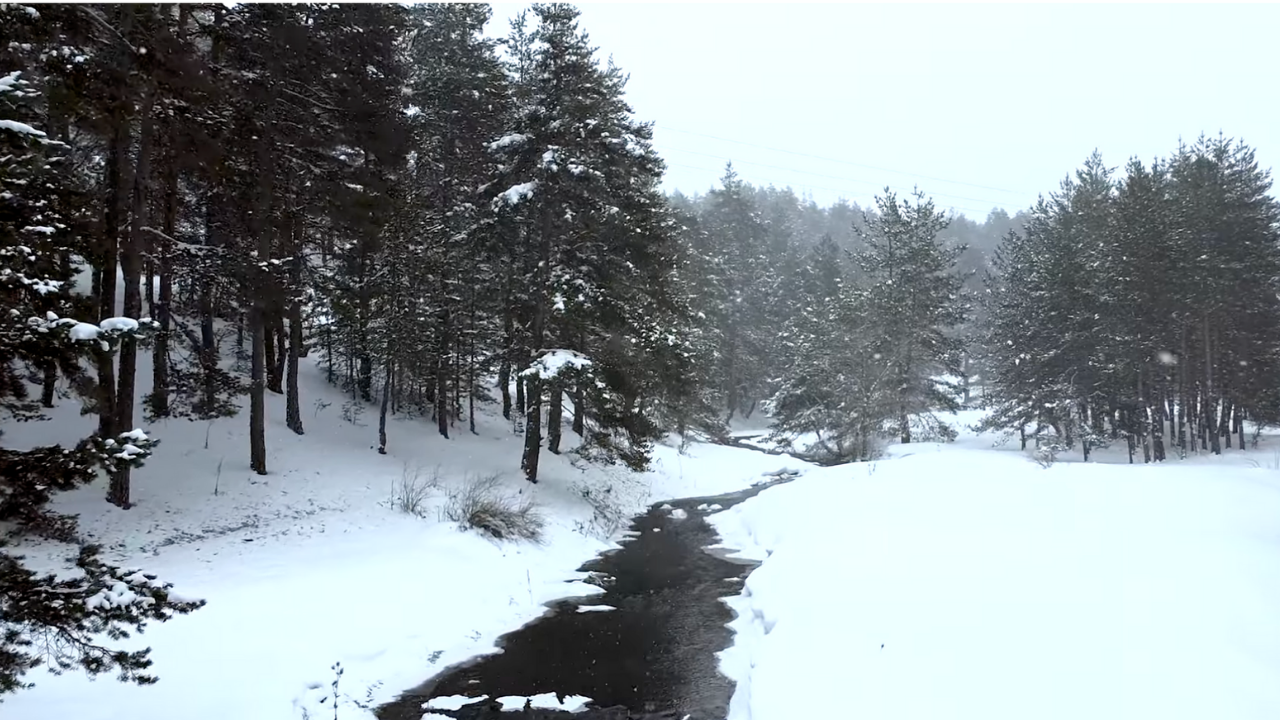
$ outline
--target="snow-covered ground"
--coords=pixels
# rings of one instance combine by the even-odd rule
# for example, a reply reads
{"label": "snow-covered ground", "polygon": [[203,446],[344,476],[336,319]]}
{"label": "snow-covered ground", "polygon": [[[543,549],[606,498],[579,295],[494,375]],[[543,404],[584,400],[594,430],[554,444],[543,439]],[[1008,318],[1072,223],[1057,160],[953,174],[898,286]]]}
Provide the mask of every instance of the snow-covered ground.
{"label": "snow-covered ground", "polygon": [[[268,395],[269,477],[249,472],[246,416],[202,424],[173,419],[145,427],[162,445],[134,479],[135,507],[125,512],[105,503],[102,485],[60,495],[55,508],[80,514],[83,532],[118,562],[157,572],[181,593],[209,600],[196,614],[153,627],[129,645],[152,647],[160,683],[142,688],[75,674],[29,676],[36,688],[5,698],[2,715],[27,720],[295,719],[333,716],[334,664],[340,663],[339,718],[354,720],[448,664],[494,649],[495,638],[539,616],[550,599],[597,593],[575,569],[626,534],[606,534],[582,492],[588,489],[626,515],[668,498],[721,494],[746,487],[782,466],[807,468],[804,476],[712,517],[725,545],[763,562],[734,599],[736,643],[721,656],[723,670],[738,682],[729,720],[771,720],[801,717],[950,718],[1280,717],[1280,439],[1265,437],[1262,450],[1129,467],[1122,448],[1099,452],[1088,465],[1071,456],[1044,470],[1013,444],[992,448],[992,438],[964,435],[957,444],[894,446],[885,460],[822,469],[741,449],[694,443],[684,455],[660,445],[650,473],[576,466],[565,456],[544,455],[540,484],[526,484],[517,472],[520,439],[491,406],[483,408],[476,436],[461,427],[446,441],[426,421],[395,418],[389,424],[389,455],[376,454],[376,408],[353,418],[319,369],[307,363],[301,379],[306,436],[295,436],[283,426],[283,397]],[[472,477],[496,473],[507,492],[535,498],[548,522],[543,544],[499,543],[438,518],[445,497]],[[50,422],[5,425],[8,447],[77,441],[95,428],[74,400],[61,400]],[[439,481],[419,518],[398,511],[390,503],[397,481],[416,470]],[[768,432],[767,417],[734,422],[737,436]],[[40,545],[23,548],[36,561],[67,549]],[[608,612],[586,599],[582,610]],[[145,356],[138,377],[151,376]],[[979,419],[968,411],[957,426]]]}
{"label": "snow-covered ground", "polygon": [[1098,463],[1060,462],[1045,470],[1012,445],[993,450],[991,439],[968,436],[953,444],[894,446],[886,460],[811,470],[791,484],[773,488],[712,518],[726,545],[762,562],[730,603],[737,612],[735,645],[721,656],[723,670],[738,682],[729,720],[786,720],[805,717],[926,718],[1280,718],[1280,454],[1265,446],[1260,450],[1132,467],[1120,448],[1098,453]]}
{"label": "snow-covered ground", "polygon": [[[477,436],[459,426],[447,441],[427,421],[396,418],[388,422],[388,456],[376,453],[377,408],[365,406],[361,417],[344,416],[344,397],[325,382],[321,369],[305,362],[301,379],[305,436],[296,436],[284,427],[284,398],[268,394],[268,477],[248,470],[247,414],[210,423],[169,420],[144,427],[161,443],[145,467],[134,473],[134,508],[125,511],[106,504],[104,484],[58,496],[54,509],[79,514],[84,535],[106,547],[109,559],[157,573],[183,595],[207,599],[206,608],[150,629],[127,647],[152,647],[159,684],[149,687],[124,686],[108,675],[93,682],[76,673],[54,677],[38,671],[27,678],[37,686],[4,699],[0,716],[30,720],[227,720],[265,720],[332,717],[333,665],[340,662],[339,711],[342,720],[372,717],[368,709],[419,683],[444,666],[493,649],[496,638],[539,616],[550,599],[598,593],[575,568],[615,542],[581,492],[605,493],[624,517],[666,498],[715,494],[748,487],[782,460],[739,449],[694,444],[683,456],[670,446],[658,446],[652,472],[637,475],[620,468],[577,467],[565,456],[544,455],[539,485],[529,485],[517,471],[521,439],[491,405],[481,411]],[[473,476],[499,473],[504,491],[534,498],[548,523],[542,544],[498,542],[439,519],[447,494]],[[5,425],[6,447],[77,441],[94,430],[94,417],[79,415],[79,402],[64,398],[47,422]],[[440,479],[420,518],[398,512],[389,501],[407,468]],[[35,564],[70,550],[45,544],[21,548]],[[141,399],[151,374],[148,356],[139,369]]]}

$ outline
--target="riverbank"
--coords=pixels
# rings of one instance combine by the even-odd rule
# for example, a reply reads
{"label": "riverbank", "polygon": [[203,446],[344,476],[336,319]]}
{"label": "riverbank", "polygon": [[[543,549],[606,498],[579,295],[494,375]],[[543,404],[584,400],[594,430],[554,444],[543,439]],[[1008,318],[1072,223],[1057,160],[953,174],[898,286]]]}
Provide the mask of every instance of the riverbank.
{"label": "riverbank", "polygon": [[554,604],[544,617],[498,640],[501,652],[479,657],[446,671],[378,711],[379,720],[420,720],[425,707],[443,717],[473,720],[502,717],[503,707],[523,707],[522,698],[550,697],[590,699],[581,718],[612,717],[609,712],[624,712],[632,716],[669,712],[690,720],[724,720],[734,684],[719,671],[717,654],[733,640],[728,624],[734,616],[722,598],[739,588],[751,565],[727,560],[706,549],[719,539],[704,517],[756,495],[768,484],[786,481],[775,478],[747,491],[710,497],[681,499],[657,504],[634,521],[623,544],[582,567],[600,586],[595,595]]}
{"label": "riverbank", "polygon": [[[1257,463],[1272,458],[1271,450],[1131,466],[1118,453],[1102,454],[1098,463],[1060,462],[1045,470],[1017,450],[991,448],[990,438],[970,438],[953,445],[918,444],[891,448],[896,458],[814,470],[790,485],[774,488],[710,519],[726,545],[763,564],[750,574],[739,596],[733,599],[735,643],[724,655],[724,670],[738,683],[728,720],[785,720],[808,717],[941,718],[987,720],[1157,717],[1263,719],[1280,714],[1280,485],[1280,472]],[[803,688],[839,688],[838,692],[807,692]]]}
{"label": "riverbank", "polygon": [[[570,455],[543,454],[542,482],[532,486],[518,475],[521,438],[490,406],[481,407],[475,436],[461,428],[447,441],[423,420],[396,418],[388,423],[388,455],[376,453],[376,409],[344,410],[347,399],[326,383],[320,369],[304,363],[300,384],[307,403],[303,437],[284,428],[284,398],[268,394],[268,477],[247,469],[247,416],[205,423],[170,420],[147,428],[161,443],[153,459],[134,475],[134,507],[126,511],[105,504],[101,484],[57,496],[54,509],[79,514],[86,539],[102,544],[111,560],[157,573],[184,595],[205,598],[208,606],[119,644],[127,648],[151,647],[159,684],[140,687],[70,673],[55,677],[38,670],[27,678],[37,686],[4,699],[2,714],[27,720],[167,720],[177,713],[187,720],[332,718],[336,679],[339,718],[357,720],[440,668],[494,650],[496,639],[542,615],[549,601],[594,590],[578,566],[612,546],[613,525],[663,499],[732,491],[747,487],[780,462],[751,451],[695,443],[684,455],[668,444],[656,447],[652,471],[638,474],[615,468],[576,464]],[[540,543],[500,542],[441,518],[449,499],[476,478],[496,475],[495,492],[533,501],[546,522]],[[61,401],[50,422],[6,426],[7,447],[73,441],[92,433],[94,417],[80,415],[78,402]],[[397,488],[414,475],[430,485],[415,516],[396,507]],[[66,555],[70,547],[42,542],[20,548],[34,562]],[[151,377],[145,357],[138,376]]]}

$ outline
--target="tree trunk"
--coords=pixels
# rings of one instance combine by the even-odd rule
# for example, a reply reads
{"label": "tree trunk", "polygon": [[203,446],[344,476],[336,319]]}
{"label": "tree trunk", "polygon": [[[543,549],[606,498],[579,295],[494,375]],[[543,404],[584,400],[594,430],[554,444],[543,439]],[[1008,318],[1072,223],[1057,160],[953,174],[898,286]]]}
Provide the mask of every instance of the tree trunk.
{"label": "tree trunk", "polygon": [[43,370],[43,380],[41,398],[41,403],[44,408],[53,408],[56,392],[56,384],[58,376],[58,370],[56,362],[50,361],[44,363]]}
{"label": "tree trunk", "polygon": [[[534,286],[530,294],[533,299],[531,332],[528,338],[529,344],[524,355],[527,359],[541,352],[545,339],[549,279],[547,274],[550,270],[552,241],[549,209],[544,208],[541,219],[536,270],[534,274]],[[522,459],[522,467],[528,480],[536,484],[542,436],[541,428],[542,378],[535,373],[524,378],[527,384],[525,441]]]}
{"label": "tree trunk", "polygon": [[[268,329],[268,310],[271,305],[271,277],[267,272],[254,269],[260,285],[254,288],[250,321],[251,341],[250,419],[251,469],[261,475],[267,474],[267,457],[265,435],[266,345]],[[249,226],[252,240],[256,242],[257,263],[268,263],[271,257],[272,245],[269,217],[271,202],[273,173],[271,151],[265,138],[266,129],[262,127],[256,149],[258,181]]]}
{"label": "tree trunk", "polygon": [[1225,440],[1225,449],[1230,449],[1231,445],[1231,427],[1230,423],[1234,407],[1232,402],[1224,398],[1219,405],[1220,409],[1217,421],[1217,430],[1219,437]]}
{"label": "tree trunk", "polygon": [[474,286],[470,288],[469,301],[470,314],[469,321],[469,341],[467,382],[468,394],[468,419],[469,429],[472,434],[477,434],[475,416],[476,384],[477,346],[476,340],[477,334],[477,314],[475,292]]}
{"label": "tree trunk", "polygon": [[[301,314],[301,304],[296,295],[289,304],[289,346],[287,372],[286,417],[287,427],[296,434],[303,435],[304,431],[300,413],[300,395],[298,386],[299,374],[299,363],[303,350],[303,332]],[[301,261],[295,259],[295,265]]]}
{"label": "tree trunk", "polygon": [[503,347],[498,372],[498,383],[502,401],[502,412],[505,419],[511,420],[512,402],[510,388],[512,373],[512,354],[514,350],[514,330],[513,313],[509,307],[503,312]]}
{"label": "tree trunk", "polygon": [[724,374],[726,385],[726,397],[727,413],[725,421],[726,426],[730,424],[738,408],[739,400],[739,388],[736,373],[736,358],[737,336],[736,323],[731,313],[726,334],[726,346],[724,355],[725,363]]}
{"label": "tree trunk", "polygon": [[106,290],[103,285],[103,279],[105,275],[103,268],[104,262],[102,249],[103,243],[100,237],[95,244],[97,246],[92,254],[91,260],[94,264],[91,273],[91,297],[98,299],[104,297]]}
{"label": "tree trunk", "polygon": [[1167,392],[1167,382],[1162,382],[1161,389],[1161,395],[1158,401],[1154,404],[1152,409],[1154,414],[1153,421],[1152,443],[1153,449],[1153,462],[1163,462],[1166,458],[1164,437],[1166,418],[1166,404],[1164,396]]}
{"label": "tree trunk", "polygon": [[[171,328],[172,280],[172,240],[176,231],[176,222],[178,209],[177,158],[172,150],[166,154],[164,209],[162,224],[163,237],[152,237],[156,258],[156,268],[159,279],[158,297],[153,310],[153,318],[160,324],[154,340],[152,390],[150,397],[150,412],[155,417],[168,417],[170,413],[168,388],[169,380],[169,344]],[[176,142],[170,129],[169,146]]]}
{"label": "tree trunk", "polygon": [[1218,404],[1214,393],[1213,380],[1213,359],[1208,314],[1203,317],[1203,334],[1205,345],[1205,361],[1206,383],[1204,416],[1205,428],[1205,434],[1209,436],[1211,452],[1216,455],[1221,454],[1221,446],[1219,438],[1217,418]]}
{"label": "tree trunk", "polygon": [[272,323],[275,333],[275,345],[277,349],[276,362],[269,375],[273,385],[270,389],[277,394],[284,394],[283,382],[287,370],[289,341],[285,323],[285,307],[281,306],[273,309],[273,318]]}
{"label": "tree trunk", "polygon": [[573,405],[573,416],[572,431],[580,437],[585,437],[584,433],[585,429],[585,412],[586,408],[585,393],[582,382],[575,383],[572,399]]}
{"label": "tree trunk", "polygon": [[521,467],[529,481],[533,483],[537,483],[537,477],[541,444],[541,380],[536,376],[530,376],[524,379],[528,387],[526,400],[525,427],[525,439]]}
{"label": "tree trunk", "polygon": [[449,322],[449,314],[447,308],[441,307],[437,314],[437,340],[435,377],[436,385],[435,410],[438,431],[443,438],[449,438],[449,397],[448,390],[449,356],[451,342]]}
{"label": "tree trunk", "polygon": [[327,382],[331,385],[335,383],[334,366],[334,348],[332,326],[332,322],[325,324],[324,335],[324,339],[326,359],[326,376]]}
{"label": "tree trunk", "polygon": [[1187,445],[1186,409],[1188,400],[1187,395],[1186,368],[1189,358],[1187,349],[1186,326],[1179,322],[1181,329],[1181,353],[1178,358],[1178,382],[1176,416],[1177,436],[1177,444],[1181,456],[1185,457]]}
{"label": "tree trunk", "polygon": [[145,290],[145,300],[147,311],[147,316],[154,319],[156,314],[155,279],[156,271],[154,259],[156,255],[154,246],[155,242],[152,236],[148,235],[144,240],[147,246],[145,250],[146,257],[143,263],[142,279]]}
{"label": "tree trunk", "polygon": [[[119,254],[119,243],[128,187],[125,178],[125,168],[131,140],[128,120],[119,109],[113,113],[113,131],[108,150],[105,170],[106,188],[109,195],[105,210],[100,243],[101,276],[98,317],[100,322],[116,315],[117,269]],[[115,364],[110,353],[95,352],[98,387],[99,437],[112,439],[116,434],[116,387]],[[124,13],[125,18],[131,13]]]}
{"label": "tree trunk", "polygon": [[559,455],[562,429],[562,417],[563,391],[561,386],[557,383],[549,389],[548,422],[548,449],[555,454]]}
{"label": "tree trunk", "polygon": [[356,383],[360,398],[367,402],[372,402],[372,385],[373,367],[372,356],[367,347],[367,338],[362,337],[357,355],[358,360],[356,370],[358,374]]}
{"label": "tree trunk", "polygon": [[[132,191],[131,223],[120,258],[124,285],[123,302],[123,317],[135,319],[142,317],[142,295],[140,285],[142,278],[142,254],[144,242],[142,227],[146,225],[151,148],[154,125],[152,114],[153,93],[149,92],[142,104],[142,125]],[[119,352],[119,371],[115,409],[115,433],[123,433],[133,429],[134,404],[136,391],[137,339],[127,334],[121,341]],[[120,463],[112,473],[107,500],[118,507],[127,508],[131,507],[131,466]]]}
{"label": "tree trunk", "polygon": [[523,416],[526,410],[525,385],[525,378],[521,375],[517,375],[516,379],[515,410],[518,415]]}
{"label": "tree trunk", "polygon": [[[1133,428],[1136,423],[1136,419],[1131,417],[1125,417],[1124,424],[1130,429],[1125,434],[1128,453],[1128,458],[1129,464],[1134,464],[1134,460],[1136,443],[1136,436]],[[1124,415],[1128,416],[1131,414],[1125,411]]]}
{"label": "tree trunk", "polygon": [[1138,378],[1138,395],[1139,403],[1138,407],[1137,428],[1140,436],[1145,464],[1151,462],[1151,422],[1152,410],[1147,395],[1147,389],[1143,381],[1143,370],[1140,366],[1137,374]]}
{"label": "tree trunk", "polygon": [[392,363],[388,362],[386,367],[379,418],[379,443],[378,452],[385,455],[387,444],[386,424],[392,383]]}
{"label": "tree trunk", "polygon": [[[206,416],[212,417],[216,401],[216,388],[213,371],[216,367],[219,353],[214,328],[214,310],[211,283],[206,282],[201,284],[198,303],[200,318],[200,346],[197,350],[203,383],[203,402]],[[216,194],[211,191],[206,199],[205,232],[205,242],[208,247],[218,247],[220,242],[214,217],[217,200]]]}
{"label": "tree trunk", "polygon": [[[264,362],[267,374],[266,389],[271,392],[282,393],[282,378],[275,372],[278,366],[276,348],[277,344],[276,340],[277,336],[276,329],[278,318],[273,309],[266,309],[265,313],[264,344]],[[282,345],[279,350],[283,353],[284,349]]]}
{"label": "tree trunk", "polygon": [[510,390],[511,378],[511,365],[509,360],[505,355],[500,361],[498,372],[498,383],[500,391],[502,403],[502,414],[505,419],[510,420],[512,416],[512,395]]}
{"label": "tree trunk", "polygon": [[460,333],[454,332],[454,347],[451,366],[452,367],[453,405],[450,420],[451,425],[456,423],[461,416],[463,408],[462,393],[463,383],[461,358],[464,354]]}

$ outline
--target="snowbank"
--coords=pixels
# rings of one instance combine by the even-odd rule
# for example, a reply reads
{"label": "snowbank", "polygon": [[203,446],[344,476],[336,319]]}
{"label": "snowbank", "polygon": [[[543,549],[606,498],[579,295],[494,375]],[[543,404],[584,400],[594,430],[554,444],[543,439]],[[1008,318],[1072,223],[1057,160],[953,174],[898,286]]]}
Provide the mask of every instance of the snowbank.
{"label": "snowbank", "polygon": [[722,654],[722,669],[738,682],[729,720],[786,720],[804,717],[934,718],[1273,718],[1280,709],[1280,472],[1221,464],[1169,462],[1160,467],[1073,463],[1042,469],[1016,453],[923,445],[895,448],[898,459],[811,471],[794,483],[774,488],[711,518],[728,547],[743,548],[742,555],[764,561],[730,603],[738,613],[735,646]]}
{"label": "snowbank", "polygon": [[[542,483],[525,483],[518,470],[522,438],[490,406],[481,409],[476,436],[463,430],[445,441],[422,421],[393,417],[388,423],[389,455],[376,454],[377,418],[373,405],[351,412],[315,365],[303,363],[301,382],[305,436],[295,435],[284,426],[284,398],[268,394],[268,476],[258,476],[248,469],[247,415],[208,423],[172,419],[144,428],[163,445],[133,477],[134,508],[124,511],[103,502],[103,483],[57,496],[56,510],[79,514],[85,538],[105,546],[108,559],[156,573],[185,596],[207,599],[206,608],[159,626],[121,645],[152,648],[159,684],[143,688],[71,673],[56,677],[37,671],[26,678],[37,686],[4,699],[0,715],[28,720],[223,720],[234,717],[267,720],[332,717],[332,685],[340,662],[339,711],[343,720],[373,717],[367,708],[390,700],[450,664],[496,649],[496,639],[546,612],[547,601],[601,593],[575,569],[616,543],[601,538],[584,487],[599,495],[623,518],[665,498],[716,494],[748,487],[781,461],[741,449],[696,445],[682,455],[669,443],[656,447],[652,473],[635,474],[619,467],[575,466],[568,455],[543,455]],[[472,476],[499,474],[503,491],[532,495],[548,522],[543,545],[498,543],[439,519],[448,493]],[[49,422],[6,424],[6,447],[73,442],[94,433],[96,417],[79,415],[79,402],[60,399]],[[407,468],[439,480],[418,518],[397,511],[389,501]],[[68,555],[67,546],[36,545],[19,548],[37,565]],[[137,401],[149,390],[150,354],[139,356]]]}

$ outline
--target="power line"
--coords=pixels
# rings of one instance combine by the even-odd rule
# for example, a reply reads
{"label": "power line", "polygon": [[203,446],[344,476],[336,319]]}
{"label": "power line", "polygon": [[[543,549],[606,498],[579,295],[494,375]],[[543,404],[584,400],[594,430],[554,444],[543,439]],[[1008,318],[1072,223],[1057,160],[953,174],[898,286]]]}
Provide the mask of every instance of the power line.
{"label": "power line", "polygon": [[[763,181],[778,187],[791,187],[809,190],[823,190],[834,193],[841,197],[855,200],[859,195],[850,193],[848,189],[844,189],[789,182],[781,182],[768,178],[763,178]],[[989,213],[991,209],[983,210],[957,205],[949,205],[952,209],[965,212],[970,218],[984,219]],[[668,160],[663,161],[669,166],[714,173],[718,171],[717,169],[685,164]]]}
{"label": "power line", "polygon": [[708,134],[678,129],[655,123],[654,126],[668,131],[707,138],[740,145],[830,162],[897,174],[940,182],[1018,195],[1026,197],[1027,193],[1018,191],[940,178],[863,164],[845,160],[778,148],[742,141],[730,139]]}
{"label": "power line", "polygon": [[[746,164],[769,168],[847,182],[873,186],[878,190],[886,186],[876,182],[812,172],[788,167],[731,158],[698,151],[689,150],[681,148],[658,148],[666,152],[681,152],[729,161],[738,164]],[[1003,202],[983,198],[977,198],[940,193],[928,193],[933,196],[999,205]],[[911,192],[900,187],[888,186],[901,192]]]}

